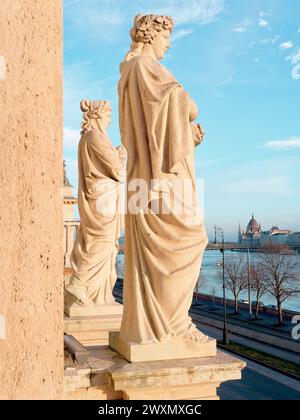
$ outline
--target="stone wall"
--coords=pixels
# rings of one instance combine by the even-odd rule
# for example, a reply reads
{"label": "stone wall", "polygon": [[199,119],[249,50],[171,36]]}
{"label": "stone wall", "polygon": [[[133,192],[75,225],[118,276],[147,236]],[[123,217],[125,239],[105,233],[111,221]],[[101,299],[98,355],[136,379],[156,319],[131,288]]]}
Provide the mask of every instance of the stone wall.
{"label": "stone wall", "polygon": [[0,399],[51,399],[60,397],[63,384],[63,260],[62,169],[62,5],[60,0],[1,0],[0,51],[1,60],[0,73],[0,154],[1,158],[0,173],[0,239],[1,243],[0,312],[2,331],[0,335]]}

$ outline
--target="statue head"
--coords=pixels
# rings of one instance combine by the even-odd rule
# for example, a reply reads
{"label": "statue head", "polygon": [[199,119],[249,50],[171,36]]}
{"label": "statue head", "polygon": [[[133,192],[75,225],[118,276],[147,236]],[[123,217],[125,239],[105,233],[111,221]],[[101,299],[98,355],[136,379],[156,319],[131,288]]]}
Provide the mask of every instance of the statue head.
{"label": "statue head", "polygon": [[152,53],[158,60],[163,58],[165,53],[170,46],[170,34],[173,29],[174,25],[173,19],[168,16],[155,15],[149,14],[151,15],[136,15],[134,22],[134,27],[131,29],[130,34],[132,41],[131,50],[126,58],[126,61],[134,56],[141,54],[145,48],[150,49]]}
{"label": "statue head", "polygon": [[83,114],[83,121],[81,124],[82,129],[81,134],[82,135],[88,130],[94,128],[101,129],[105,131],[108,127],[111,121],[111,107],[109,101],[99,100],[82,100],[80,103],[80,107]]}

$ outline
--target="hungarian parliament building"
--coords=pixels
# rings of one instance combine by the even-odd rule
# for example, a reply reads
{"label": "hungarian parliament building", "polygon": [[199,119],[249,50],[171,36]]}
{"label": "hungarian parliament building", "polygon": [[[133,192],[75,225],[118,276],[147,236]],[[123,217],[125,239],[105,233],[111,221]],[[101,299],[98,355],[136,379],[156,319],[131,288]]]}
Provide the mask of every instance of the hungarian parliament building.
{"label": "hungarian parliament building", "polygon": [[238,243],[242,245],[255,246],[262,246],[270,244],[282,244],[292,246],[300,246],[300,232],[293,232],[289,230],[285,229],[280,229],[276,226],[271,227],[271,229],[266,231],[262,231],[261,225],[257,222],[253,215],[247,226],[246,230],[241,229],[243,228],[239,224],[238,237]]}

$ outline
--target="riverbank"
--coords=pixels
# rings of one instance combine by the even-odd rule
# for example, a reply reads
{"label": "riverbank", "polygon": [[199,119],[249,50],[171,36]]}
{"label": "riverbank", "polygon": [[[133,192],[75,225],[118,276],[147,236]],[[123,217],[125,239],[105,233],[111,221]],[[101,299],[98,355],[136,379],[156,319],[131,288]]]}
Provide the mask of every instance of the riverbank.
{"label": "riverbank", "polygon": [[[216,296],[207,294],[194,292],[194,301],[205,304],[210,305],[212,309],[223,309],[223,297]],[[277,322],[277,309],[273,307],[265,306],[260,306],[259,313],[258,321],[261,321],[263,316],[264,318],[268,317],[269,321],[268,323],[268,327],[272,327],[276,326]],[[298,312],[293,310],[283,309],[283,323],[288,322],[289,324],[295,315],[300,315],[300,307]],[[248,302],[243,302],[239,301],[238,306],[240,316],[244,316],[249,322],[249,306]],[[226,305],[229,310],[232,311],[234,310],[235,303],[233,299],[226,298]],[[254,321],[255,308],[255,304],[252,304],[252,317]]]}
{"label": "riverbank", "polygon": [[[222,257],[219,250],[206,250],[203,257],[201,269],[195,291],[203,295],[209,295],[222,298],[223,294],[221,273],[219,263],[220,265]],[[286,300],[283,305],[283,310],[290,311],[300,312],[300,292],[298,294]],[[117,270],[119,278],[123,278],[124,272],[124,254],[118,254],[117,259]],[[264,295],[261,300],[263,301],[265,307],[272,305],[276,305],[276,301],[275,298],[269,295]],[[243,290],[239,296],[239,300],[248,300],[248,290]],[[225,250],[225,258],[238,255],[236,251]],[[300,279],[300,255],[292,256],[299,261],[299,265],[297,274]],[[256,258],[256,253],[251,253],[250,262]],[[227,289],[227,297],[228,299],[232,298],[231,292]],[[251,301],[256,299],[255,293],[252,290]],[[246,263],[246,255],[242,253],[244,257]]]}
{"label": "riverbank", "polygon": [[[274,327],[276,320],[272,315],[266,315],[258,321],[250,321],[247,312],[240,314],[241,320],[228,309],[227,327],[229,340],[232,350],[229,345],[227,350],[238,351],[249,357],[276,369],[281,372],[285,371],[291,375],[295,374],[298,375],[300,370],[300,340],[295,340],[292,338],[291,331],[294,325],[290,322],[286,322],[283,327]],[[190,310],[190,316],[197,327],[206,334],[217,339],[222,347],[223,325],[224,316],[223,307],[215,304],[213,306],[208,302],[199,304],[194,300]],[[118,279],[114,291],[114,295],[117,301],[122,303],[123,297],[123,280]]]}

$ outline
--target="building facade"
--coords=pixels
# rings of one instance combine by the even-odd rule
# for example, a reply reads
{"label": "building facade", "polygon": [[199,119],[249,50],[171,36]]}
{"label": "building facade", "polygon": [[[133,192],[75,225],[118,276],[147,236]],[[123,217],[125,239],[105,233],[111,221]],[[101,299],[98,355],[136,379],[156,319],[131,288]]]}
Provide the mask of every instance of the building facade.
{"label": "building facade", "polygon": [[255,219],[253,213],[252,216],[247,226],[246,230],[242,230],[241,224],[239,224],[238,239],[238,243],[242,245],[253,246],[261,245],[260,244],[262,233],[261,226]]}
{"label": "building facade", "polygon": [[64,160],[63,188],[63,213],[64,235],[64,272],[65,282],[71,272],[70,258],[79,225],[79,221],[74,219],[74,207],[77,203],[77,199],[74,195],[73,191],[73,187],[69,181],[66,172],[66,164]]}
{"label": "building facade", "polygon": [[293,246],[300,246],[300,232],[292,232],[287,229],[281,229],[277,226],[273,226],[270,230],[262,231],[261,227],[252,214],[252,217],[249,222],[245,231],[242,229],[241,224],[239,224],[238,235],[238,242],[240,245],[251,246],[262,246],[270,244],[277,244]]}

